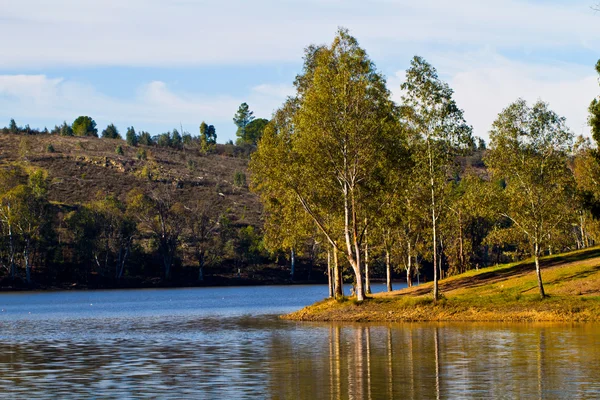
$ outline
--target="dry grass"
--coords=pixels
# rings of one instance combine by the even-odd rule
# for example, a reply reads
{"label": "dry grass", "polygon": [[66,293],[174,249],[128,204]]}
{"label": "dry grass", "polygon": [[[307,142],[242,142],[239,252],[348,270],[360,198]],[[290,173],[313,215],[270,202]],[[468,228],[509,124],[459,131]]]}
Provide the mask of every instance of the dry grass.
{"label": "dry grass", "polygon": [[[259,226],[262,208],[256,195],[249,192],[247,188],[236,187],[233,183],[234,176],[237,171],[247,172],[247,159],[214,154],[204,155],[194,149],[178,150],[145,146],[133,147],[129,146],[122,140],[87,137],[64,137],[52,135],[41,135],[29,136],[0,134],[0,165],[13,162],[24,162],[47,169],[52,180],[49,196],[51,201],[61,204],[72,205],[85,203],[96,198],[99,193],[109,193],[123,199],[130,190],[137,187],[152,189],[162,185],[174,185],[178,187],[178,199],[188,203],[200,200],[221,204],[223,209],[230,209],[235,221],[243,225],[247,224]],[[148,155],[148,160],[138,160],[136,155],[139,149],[145,149]],[[154,172],[153,180],[143,176],[143,168],[150,169]],[[121,145],[124,151],[124,155],[116,155],[115,150],[117,145]],[[50,143],[54,148],[55,152],[48,152],[47,148]],[[22,147],[28,147],[28,154],[23,154]],[[21,145],[22,141],[27,141],[27,146]]]}
{"label": "dry grass", "polygon": [[548,297],[540,300],[533,263],[531,260],[473,271],[440,281],[440,289],[444,297],[434,305],[431,294],[432,283],[399,291],[374,295],[360,304],[350,299],[345,301],[325,300],[284,317],[295,320],[322,321],[562,321],[600,321],[600,248],[593,248],[544,258],[542,262],[542,275]]}

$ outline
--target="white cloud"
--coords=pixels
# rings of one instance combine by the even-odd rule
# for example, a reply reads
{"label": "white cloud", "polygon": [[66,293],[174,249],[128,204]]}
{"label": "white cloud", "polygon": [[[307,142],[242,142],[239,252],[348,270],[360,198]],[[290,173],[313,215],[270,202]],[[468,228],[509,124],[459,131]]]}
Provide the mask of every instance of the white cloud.
{"label": "white cloud", "polygon": [[[590,102],[600,91],[596,74],[591,67],[587,68],[572,64],[555,64],[551,65],[529,64],[508,59],[488,50],[466,54],[448,53],[435,55],[429,60],[454,91],[454,96],[458,104],[465,112],[465,117],[468,123],[473,125],[475,135],[488,139],[488,133],[494,120],[503,109],[520,97],[531,103],[540,100],[547,102],[552,110],[567,118],[567,124],[575,134],[589,135],[590,130],[587,124],[587,109]],[[396,102],[401,98],[399,84],[404,78],[405,71],[399,71],[390,80]]]}
{"label": "white cloud", "polygon": [[220,142],[233,138],[235,130],[231,119],[243,100],[249,103],[257,116],[270,118],[271,114],[284,100],[289,93],[289,88],[285,86],[263,84],[253,88],[245,97],[205,95],[201,93],[174,93],[165,82],[153,81],[141,86],[126,99],[110,97],[89,86],[59,78],[49,78],[44,75],[0,75],[0,109],[7,118],[14,117],[21,123],[28,123],[34,121],[53,121],[48,125],[60,123],[64,120],[71,121],[80,115],[91,115],[101,127],[113,122],[122,128],[131,125],[158,133],[154,128],[163,129],[171,129],[183,123],[183,127],[195,135],[201,118],[209,118],[208,122],[216,125]]}
{"label": "white cloud", "polygon": [[402,48],[422,48],[427,45],[444,46],[492,46],[496,48],[521,50],[569,48],[575,46],[593,51],[600,52],[600,17],[591,10],[589,0],[565,1],[565,3],[516,0],[481,1],[475,0],[458,0],[451,2],[439,0],[350,0],[346,1],[258,0],[251,2],[240,0],[221,1],[147,0],[57,0],[50,2],[43,0],[0,1],[2,12],[0,28],[0,37],[12,39],[0,41],[0,68],[25,68],[51,66],[94,65],[159,66],[287,62],[297,62],[306,44],[327,42],[331,39],[337,26],[347,26],[378,59],[385,58]]}

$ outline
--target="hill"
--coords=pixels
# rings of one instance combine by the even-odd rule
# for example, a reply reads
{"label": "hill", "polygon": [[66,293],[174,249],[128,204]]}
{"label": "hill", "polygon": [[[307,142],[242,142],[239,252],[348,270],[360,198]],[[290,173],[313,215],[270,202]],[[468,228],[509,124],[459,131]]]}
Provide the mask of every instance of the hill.
{"label": "hill", "polygon": [[[0,288],[31,287],[92,287],[189,286],[193,285],[283,283],[290,281],[290,270],[284,257],[278,265],[260,246],[262,223],[262,207],[257,196],[249,191],[247,183],[248,148],[231,145],[218,145],[206,154],[193,144],[179,149],[155,146],[128,146],[124,140],[37,134],[0,134],[0,170],[18,165],[22,168],[40,168],[48,172],[49,217],[52,232],[37,240],[32,257],[32,284],[25,284],[25,263],[20,242],[16,253],[17,273],[11,277],[6,224],[0,222],[3,232],[0,250]],[[84,218],[74,219],[72,213],[80,213],[96,201],[113,198],[123,207],[122,216],[135,220],[137,215],[124,208],[133,189],[146,194],[167,193],[179,208],[178,223],[171,228],[176,241],[173,260],[173,273],[167,279],[164,275],[160,233],[154,235],[138,221],[138,232],[132,240],[122,276],[115,274],[115,267],[126,248],[114,236],[115,232],[97,232],[107,219],[98,219],[97,210],[92,210],[95,219],[81,229],[83,237],[76,238],[73,220],[81,225]],[[204,275],[198,273],[198,252],[189,233],[182,232],[190,220],[197,217],[199,212],[206,213],[207,223],[213,224],[202,250],[202,263],[206,268]],[[309,279],[311,267],[298,262],[297,280]],[[159,219],[157,215],[147,220],[150,225]]]}
{"label": "hill", "polygon": [[534,267],[532,260],[469,271],[440,281],[440,290],[444,297],[434,305],[431,294],[433,284],[429,283],[398,291],[376,294],[359,304],[349,299],[342,301],[328,299],[283,317],[292,320],[315,321],[378,321],[382,322],[409,321],[600,321],[600,247],[546,257],[542,261],[544,283],[548,297],[540,301]]}

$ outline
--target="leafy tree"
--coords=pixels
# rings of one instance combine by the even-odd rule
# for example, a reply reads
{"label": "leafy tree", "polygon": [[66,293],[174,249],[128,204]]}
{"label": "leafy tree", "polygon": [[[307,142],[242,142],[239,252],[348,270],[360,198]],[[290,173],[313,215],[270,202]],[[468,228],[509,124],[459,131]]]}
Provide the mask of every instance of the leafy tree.
{"label": "leafy tree", "polygon": [[14,134],[18,134],[20,130],[16,123],[14,119],[11,119],[8,127],[9,133]]}
{"label": "leafy tree", "polygon": [[102,131],[101,136],[102,138],[113,139],[122,139],[117,127],[113,124],[111,123]]}
{"label": "leafy tree", "polygon": [[72,126],[73,132],[75,136],[89,136],[98,137],[98,132],[96,127],[96,123],[91,117],[87,116],[80,116],[73,122]]}
{"label": "leafy tree", "polygon": [[172,132],[170,145],[175,148],[179,149],[181,148],[183,144],[183,140],[181,135],[177,129],[173,129],[173,132]]}
{"label": "leafy tree", "polygon": [[549,109],[547,104],[539,101],[530,108],[524,100],[520,99],[503,110],[493,124],[490,134],[490,147],[485,161],[495,179],[503,179],[506,185],[503,192],[505,209],[501,210],[501,215],[510,220],[512,224],[509,229],[515,237],[522,238],[520,242],[528,246],[527,252],[534,256],[540,296],[545,297],[540,267],[539,258],[551,237],[562,224],[570,223],[568,208],[572,187],[572,175],[567,163],[573,140],[573,136],[565,124],[565,119]]}
{"label": "leafy tree", "polygon": [[447,84],[439,79],[436,70],[421,57],[416,56],[411,60],[411,65],[406,74],[406,80],[401,87],[404,92],[403,100],[404,104],[404,116],[414,135],[412,140],[417,148],[413,153],[415,165],[413,177],[417,180],[425,180],[429,187],[430,196],[428,205],[431,217],[432,239],[432,251],[434,270],[434,282],[433,297],[436,302],[439,296],[438,279],[438,222],[446,201],[443,195],[448,177],[455,166],[454,157],[459,149],[470,148],[472,144],[471,127],[467,125],[463,117],[463,112],[456,104],[452,97],[453,91]]}
{"label": "leafy tree", "polygon": [[65,122],[59,126],[58,125],[54,127],[50,133],[52,134],[64,136],[73,136],[73,131],[70,125],[68,125],[65,120]]}
{"label": "leafy tree", "polygon": [[138,189],[134,189],[128,193],[127,200],[127,205],[128,213],[134,217],[142,230],[148,233],[156,240],[163,263],[165,280],[171,279],[171,270],[180,242],[184,224],[186,217],[186,211],[184,207],[180,202],[176,201],[176,190],[171,185],[158,187],[147,194]]}
{"label": "leafy tree", "polygon": [[170,132],[160,134],[156,139],[156,142],[157,146],[162,147],[170,147],[172,143],[171,135]]}
{"label": "leafy tree", "polygon": [[216,144],[217,135],[216,134],[216,128],[212,125],[208,125],[203,121],[200,126],[200,144],[201,150],[205,153],[213,149]]}
{"label": "leafy tree", "polygon": [[[344,252],[353,270],[356,282],[356,294],[358,302],[364,300],[362,252],[366,217],[379,209],[381,203],[375,201],[378,192],[387,190],[386,182],[396,171],[394,166],[400,153],[397,148],[403,144],[394,134],[398,131],[395,109],[385,82],[356,40],[344,29],[340,29],[331,46],[307,49],[303,77],[296,79],[297,95],[283,106],[291,111],[285,114],[290,122],[281,125],[281,133],[265,133],[252,160],[252,174],[257,183],[256,188],[263,198],[276,196],[279,191],[289,192],[299,203],[331,245]],[[278,162],[269,161],[270,156]]]}
{"label": "leafy tree", "polygon": [[238,138],[237,143],[239,145],[243,144],[256,145],[262,136],[265,128],[268,124],[269,120],[262,118],[252,120],[246,127],[245,134],[243,137]]}
{"label": "leafy tree", "polygon": [[138,137],[133,126],[127,128],[126,137],[126,141],[129,146],[137,146],[138,142]]}
{"label": "leafy tree", "polygon": [[138,142],[139,144],[147,146],[152,146],[154,143],[152,137],[149,133],[145,131],[141,131],[139,135]]}
{"label": "leafy tree", "polygon": [[184,224],[185,232],[183,240],[187,247],[191,249],[198,264],[198,281],[204,281],[204,270],[207,264],[214,261],[218,258],[220,250],[218,231],[223,214],[220,203],[217,201],[210,202],[206,201],[201,201],[186,209],[187,212]]}
{"label": "leafy tree", "polygon": [[238,110],[234,116],[233,121],[238,128],[236,132],[237,140],[238,144],[248,143],[249,141],[247,137],[247,128],[250,123],[254,120],[253,112],[249,108],[248,104],[244,102],[239,106]]}

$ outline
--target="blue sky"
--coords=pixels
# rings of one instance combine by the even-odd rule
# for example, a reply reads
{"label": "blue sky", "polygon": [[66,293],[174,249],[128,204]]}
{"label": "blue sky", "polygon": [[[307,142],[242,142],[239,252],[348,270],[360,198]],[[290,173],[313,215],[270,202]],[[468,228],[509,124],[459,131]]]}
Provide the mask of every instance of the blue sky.
{"label": "blue sky", "polygon": [[436,67],[440,75],[455,91],[456,100],[478,136],[486,137],[491,124],[501,109],[520,96],[531,102],[541,98],[565,118],[575,134],[588,134],[586,106],[600,91],[593,66],[600,56],[600,14],[591,9],[596,0],[571,1],[469,0],[442,1],[436,0],[257,0],[251,1],[159,0],[0,0],[0,125],[7,125],[10,118],[37,128],[74,120],[78,115],[91,115],[101,129],[113,122],[124,132],[128,125],[156,134],[183,125],[184,129],[195,135],[202,120],[216,126],[219,143],[236,138],[232,117],[241,102],[247,102],[258,117],[268,118],[292,91],[293,77],[301,70],[303,50],[310,43],[330,43],[339,25],[349,29],[388,79],[388,85],[397,101],[401,95],[399,88],[412,55],[420,54]]}

